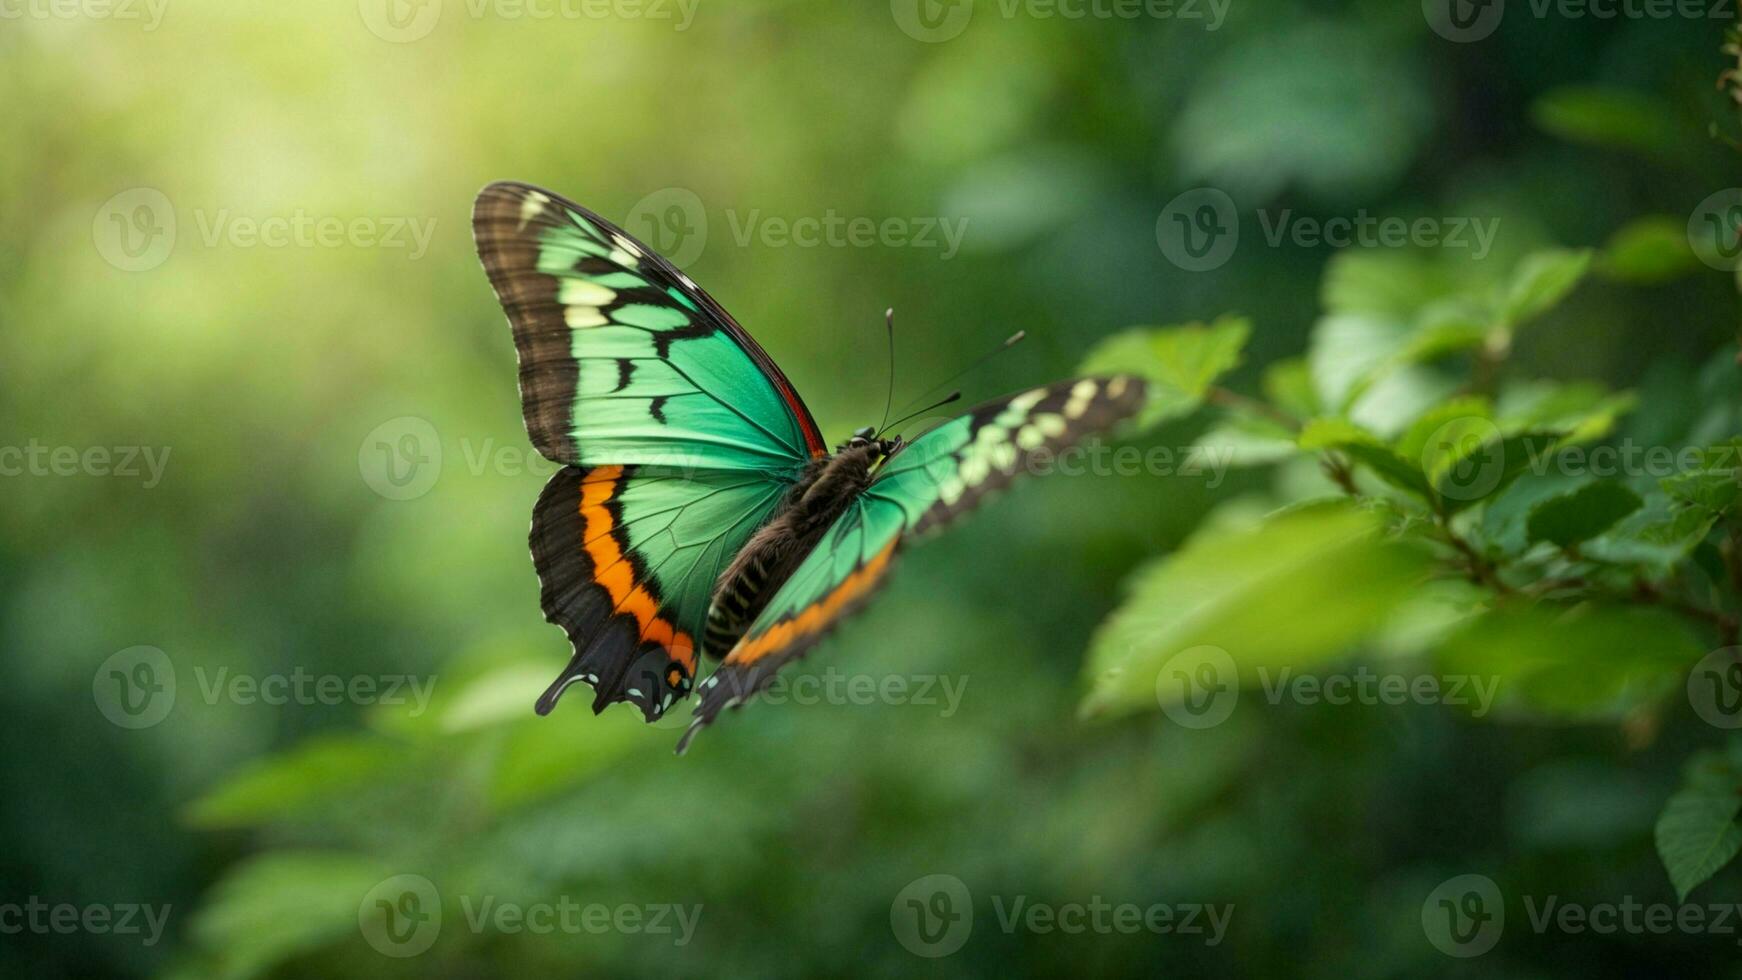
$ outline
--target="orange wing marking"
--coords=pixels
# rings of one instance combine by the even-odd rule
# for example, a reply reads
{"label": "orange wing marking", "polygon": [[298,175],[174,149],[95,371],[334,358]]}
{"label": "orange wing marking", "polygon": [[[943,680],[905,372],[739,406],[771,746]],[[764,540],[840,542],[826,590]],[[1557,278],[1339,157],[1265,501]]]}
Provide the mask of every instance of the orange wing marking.
{"label": "orange wing marking", "polygon": [[892,541],[829,593],[803,610],[795,617],[778,623],[762,634],[744,639],[724,661],[724,665],[748,665],[822,631],[854,602],[865,597],[886,571],[898,539]]}
{"label": "orange wing marking", "polygon": [[622,466],[600,466],[588,472],[581,482],[580,515],[584,548],[593,562],[595,581],[607,591],[616,611],[633,615],[638,622],[641,640],[662,646],[694,676],[696,665],[693,639],[660,615],[659,604],[643,585],[635,581],[633,565],[624,557],[615,534],[615,517],[607,506],[621,485]]}

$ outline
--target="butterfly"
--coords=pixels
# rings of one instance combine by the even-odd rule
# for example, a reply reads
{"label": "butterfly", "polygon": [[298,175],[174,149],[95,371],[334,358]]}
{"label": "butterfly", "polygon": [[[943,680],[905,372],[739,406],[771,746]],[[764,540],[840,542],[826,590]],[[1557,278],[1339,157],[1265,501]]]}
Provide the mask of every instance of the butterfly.
{"label": "butterfly", "polygon": [[[577,681],[592,686],[595,714],[615,702],[630,701],[651,723],[699,688],[699,699],[677,751],[723,710],[747,700],[867,601],[887,577],[901,545],[945,525],[1011,479],[1032,453],[1055,451],[1137,412],[1146,397],[1142,380],[1127,376],[1070,379],[988,402],[906,441],[863,427],[831,452],[809,410],[770,355],[715,300],[655,251],[606,219],[551,192],[521,183],[497,182],[481,190],[473,210],[474,236],[483,267],[512,326],[525,427],[536,450],[559,465],[534,505],[529,540],[546,619],[564,629],[572,644],[572,658],[534,706],[541,716]],[[704,657],[720,663],[697,685]]]}

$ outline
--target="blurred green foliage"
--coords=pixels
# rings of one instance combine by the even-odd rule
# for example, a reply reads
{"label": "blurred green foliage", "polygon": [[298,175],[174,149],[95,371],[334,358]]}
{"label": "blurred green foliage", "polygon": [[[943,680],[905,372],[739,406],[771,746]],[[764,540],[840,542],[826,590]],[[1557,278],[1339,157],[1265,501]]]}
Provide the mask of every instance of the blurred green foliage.
{"label": "blurred green foliage", "polygon": [[[795,975],[1234,973],[1307,976],[1735,974],[1733,940],[1713,934],[1537,931],[1513,902],[1499,946],[1474,961],[1450,958],[1424,936],[1423,902],[1444,880],[1483,873],[1507,894],[1597,902],[1739,902],[1736,751],[1683,695],[1694,662],[1735,639],[1735,459],[1722,450],[1742,429],[1735,278],[1704,263],[1729,243],[1687,231],[1700,202],[1738,181],[1719,19],[1539,18],[1518,3],[1484,40],[1448,42],[1408,2],[1234,2],[1217,30],[1182,19],[1051,18],[983,0],[961,35],[930,44],[903,33],[887,4],[702,3],[686,28],[647,16],[539,19],[449,0],[425,37],[385,40],[369,4],[270,5],[169,0],[154,27],[111,15],[0,19],[0,282],[1,446],[166,448],[162,481],[87,473],[0,476],[0,641],[9,659],[0,902],[168,904],[166,936],[46,931],[0,937],[4,976]],[[955,708],[915,698],[754,705],[706,733],[684,759],[626,711],[529,710],[568,652],[540,615],[524,529],[547,466],[523,447],[512,344],[473,254],[467,221],[472,194],[499,177],[541,182],[615,218],[667,187],[694,192],[709,228],[690,271],[774,353],[835,441],[882,411],[882,309],[898,309],[899,397],[948,374],[1018,328],[1032,339],[967,379],[976,396],[1120,363],[1155,381],[1159,407],[1127,444],[1229,460],[1231,471],[1035,479],[906,562],[884,595],[798,671],[961,683]],[[1430,704],[1337,706],[1247,695],[1214,727],[1176,724],[1157,674],[1182,650],[1221,649],[1249,685],[1257,669],[1498,677],[1492,714]],[[1005,930],[995,901],[1233,904],[1227,937]],[[1461,217],[1497,222],[1491,252],[1268,244],[1260,223],[1285,211],[1300,219]],[[692,942],[625,928],[544,934],[471,923],[483,901],[702,907]],[[960,249],[779,245],[745,223],[827,215],[967,221]],[[1239,205],[1245,237],[1224,266],[1191,273],[1157,248],[1158,214],[1199,185],[1222,189]],[[947,958],[920,961],[891,930],[902,889],[931,874],[955,875],[974,895],[970,939]],[[431,685],[429,702],[268,704],[217,685],[236,676],[412,677]],[[141,644],[162,649],[178,682],[172,710],[149,728],[121,728],[101,711],[110,657]],[[174,248],[154,267],[127,272],[105,248],[107,201],[138,187],[160,190],[175,215]],[[370,480],[371,434],[408,416],[434,428],[441,476],[413,500],[385,497]],[[376,951],[374,888],[402,874],[435,883],[440,938],[408,959]],[[431,228],[426,250],[365,242],[267,247],[234,223],[301,216]],[[1700,453],[1673,477],[1539,474],[1531,463],[1632,444]]]}

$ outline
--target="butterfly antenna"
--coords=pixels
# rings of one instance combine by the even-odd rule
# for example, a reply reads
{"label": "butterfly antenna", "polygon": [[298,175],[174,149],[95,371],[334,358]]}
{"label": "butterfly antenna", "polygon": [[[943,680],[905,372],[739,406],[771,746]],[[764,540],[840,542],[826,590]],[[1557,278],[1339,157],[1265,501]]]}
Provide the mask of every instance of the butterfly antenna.
{"label": "butterfly antenna", "polygon": [[879,431],[887,425],[892,405],[893,390],[895,378],[895,359],[893,325],[893,308],[887,308],[886,313],[886,321],[888,356],[888,385],[886,391],[886,404],[883,420],[879,425]]}
{"label": "butterfly antenna", "polygon": [[880,427],[878,435],[881,438],[882,432],[899,425],[906,421],[924,413],[954,402],[962,398],[962,392],[957,389],[938,401],[909,413],[891,423]]}
{"label": "butterfly antenna", "polygon": [[[978,368],[998,354],[1013,347],[1026,338],[1026,331],[1019,331],[1005,339],[1001,344],[977,358],[950,377],[932,385],[923,390],[914,398],[904,403],[904,407],[957,380]],[[947,399],[943,404],[954,399]]]}

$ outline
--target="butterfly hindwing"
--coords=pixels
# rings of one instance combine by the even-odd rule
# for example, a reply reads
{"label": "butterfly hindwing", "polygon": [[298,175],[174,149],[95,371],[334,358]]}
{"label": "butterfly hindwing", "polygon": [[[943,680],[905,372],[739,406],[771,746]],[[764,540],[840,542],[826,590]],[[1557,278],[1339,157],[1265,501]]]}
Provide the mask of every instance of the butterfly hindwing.
{"label": "butterfly hindwing", "polygon": [[692,690],[712,585],[753,530],[767,519],[787,488],[758,475],[716,470],[685,471],[635,466],[602,466],[590,468],[565,467],[549,480],[535,508],[530,543],[547,619],[565,629],[575,648],[570,662],[536,705],[540,714],[548,712],[566,687],[579,679],[595,687],[594,711],[620,700],[631,701],[652,722]]}
{"label": "butterfly hindwing", "polygon": [[575,649],[568,665],[537,705],[542,714],[575,679],[595,686],[595,711],[622,699],[635,703],[651,721],[690,689],[714,579],[769,514],[809,461],[825,451],[814,420],[770,357],[712,298],[648,247],[612,223],[558,195],[523,184],[495,183],[482,190],[474,206],[474,231],[480,258],[511,324],[518,357],[524,420],[533,445],[545,456],[566,466],[551,478],[535,507],[530,539],[547,619],[563,627]]}
{"label": "butterfly hindwing", "polygon": [[927,432],[889,458],[871,484],[835,523],[777,592],[715,672],[701,686],[694,719],[678,749],[726,708],[740,703],[767,685],[782,666],[801,657],[839,622],[862,606],[886,578],[900,547],[908,537],[927,534],[968,511],[1024,470],[1037,453],[1054,453],[1091,432],[1101,431],[1138,412],[1145,398],[1144,382],[1132,376],[1070,380],[992,401]]}

